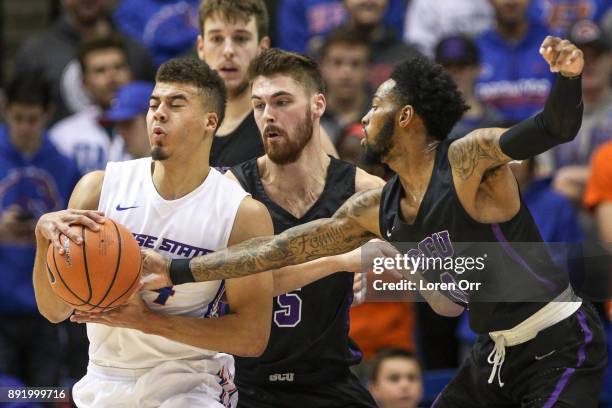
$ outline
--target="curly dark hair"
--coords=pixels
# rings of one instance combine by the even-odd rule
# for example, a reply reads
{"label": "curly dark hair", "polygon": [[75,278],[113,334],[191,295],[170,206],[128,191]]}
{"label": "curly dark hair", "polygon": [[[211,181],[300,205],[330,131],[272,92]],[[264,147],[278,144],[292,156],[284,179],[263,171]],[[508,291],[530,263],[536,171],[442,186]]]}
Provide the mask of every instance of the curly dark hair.
{"label": "curly dark hair", "polygon": [[155,82],[162,82],[184,84],[192,85],[199,89],[203,100],[204,106],[217,114],[219,127],[222,122],[224,117],[227,97],[224,83],[216,71],[212,69],[204,62],[198,59],[192,58],[175,58],[166,62],[159,67],[156,74]]}
{"label": "curly dark hair", "polygon": [[410,57],[397,65],[389,77],[396,82],[392,92],[399,106],[412,105],[417,115],[423,120],[428,135],[438,140],[444,140],[468,108],[455,83],[448,73],[441,66],[430,61],[426,57],[419,55]]}

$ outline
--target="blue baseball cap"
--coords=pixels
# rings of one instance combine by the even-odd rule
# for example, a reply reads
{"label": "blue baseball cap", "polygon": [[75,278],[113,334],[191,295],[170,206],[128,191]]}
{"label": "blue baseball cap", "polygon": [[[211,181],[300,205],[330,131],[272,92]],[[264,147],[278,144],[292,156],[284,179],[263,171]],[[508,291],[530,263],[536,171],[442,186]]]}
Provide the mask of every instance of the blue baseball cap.
{"label": "blue baseball cap", "polygon": [[154,84],[149,82],[141,81],[134,81],[118,89],[115,97],[112,102],[111,106],[103,115],[102,119],[111,122],[117,122],[129,120],[148,111],[150,97],[154,88]]}
{"label": "blue baseball cap", "polygon": [[475,42],[467,36],[461,35],[454,35],[448,37],[442,38],[435,48],[435,61],[442,65],[448,65],[452,64],[469,66],[470,65],[478,65],[480,61],[479,51]]}

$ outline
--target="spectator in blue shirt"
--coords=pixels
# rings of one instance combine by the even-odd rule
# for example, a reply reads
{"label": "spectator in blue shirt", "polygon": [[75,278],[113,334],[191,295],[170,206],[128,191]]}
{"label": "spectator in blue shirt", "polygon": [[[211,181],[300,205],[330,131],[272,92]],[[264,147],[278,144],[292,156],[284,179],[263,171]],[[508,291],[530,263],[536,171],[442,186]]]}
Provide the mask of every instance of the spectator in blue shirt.
{"label": "spectator in blue shirt", "polygon": [[198,12],[200,0],[123,0],[114,11],[113,18],[120,31],[131,38],[141,42],[151,53],[157,66],[170,59],[195,51],[193,45],[199,33]]}
{"label": "spectator in blue shirt", "polygon": [[0,327],[0,371],[21,379],[28,386],[49,386],[58,385],[62,358],[57,326],[48,323],[37,311],[31,276],[35,254],[35,236],[34,231],[37,219],[44,213],[66,207],[69,195],[80,176],[74,162],[60,154],[49,140],[45,128],[51,116],[49,89],[40,74],[28,73],[15,78],[6,89],[7,104],[5,114],[7,123],[0,126],[0,274],[2,278],[0,285],[0,313],[2,320]]}
{"label": "spectator in blue shirt", "polygon": [[494,8],[495,16],[495,27],[478,36],[476,40],[482,57],[482,72],[476,87],[477,96],[485,103],[498,110],[506,121],[514,123],[527,118],[541,110],[551,88],[553,78],[546,63],[539,54],[540,45],[548,33],[546,28],[535,22],[530,22],[526,16],[530,0],[490,0]]}
{"label": "spectator in blue shirt", "polygon": [[[345,7],[346,0],[285,0],[280,3],[277,18],[277,36],[279,48],[291,51],[303,53],[310,49],[319,48],[312,41],[319,41],[334,29],[347,22],[347,11]],[[388,0],[388,6],[384,15],[383,21],[386,26],[394,30],[396,35],[400,38],[403,30],[403,20],[405,12],[405,2],[401,0]],[[358,7],[366,9],[377,9],[386,0],[376,0],[370,1],[360,0]]]}
{"label": "spectator in blue shirt", "polygon": [[612,3],[610,0],[533,0],[529,10],[529,18],[538,21],[547,27],[551,34],[556,36],[565,37],[575,22],[582,20],[590,20],[599,23],[602,19],[607,11],[611,9]]}
{"label": "spectator in blue shirt", "polygon": [[520,187],[523,199],[532,214],[544,242],[556,242],[577,243],[584,241],[584,235],[579,224],[576,211],[571,201],[552,188],[552,178],[536,178],[536,164],[535,159],[529,159],[513,165],[512,168]]}

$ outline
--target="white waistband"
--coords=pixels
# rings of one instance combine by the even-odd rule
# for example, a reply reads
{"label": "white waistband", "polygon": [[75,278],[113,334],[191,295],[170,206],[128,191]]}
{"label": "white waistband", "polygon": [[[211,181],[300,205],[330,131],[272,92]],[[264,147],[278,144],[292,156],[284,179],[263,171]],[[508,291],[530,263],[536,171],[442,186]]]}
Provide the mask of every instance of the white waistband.
{"label": "white waistband", "polygon": [[513,346],[524,343],[536,337],[539,332],[558,323],[567,318],[577,311],[582,303],[582,299],[575,295],[570,285],[568,288],[554,299],[528,318],[514,327],[510,329],[492,332],[488,333],[494,342],[494,348],[488,357],[488,361],[493,367],[488,383],[492,383],[497,371],[499,386],[503,387],[504,383],[501,380],[501,368],[505,359],[505,347]]}

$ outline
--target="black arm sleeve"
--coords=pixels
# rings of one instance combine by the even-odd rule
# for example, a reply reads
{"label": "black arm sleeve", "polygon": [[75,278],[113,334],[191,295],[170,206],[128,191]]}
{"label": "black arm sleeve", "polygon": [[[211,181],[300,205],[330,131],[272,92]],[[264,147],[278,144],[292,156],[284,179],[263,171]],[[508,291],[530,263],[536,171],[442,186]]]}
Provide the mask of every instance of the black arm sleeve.
{"label": "black arm sleeve", "polygon": [[500,138],[500,149],[508,156],[517,160],[523,160],[540,154],[559,144],[565,143],[574,139],[582,123],[583,108],[581,86],[581,77],[573,78],[568,78],[558,75],[542,112],[526,120],[520,122],[503,133]]}

